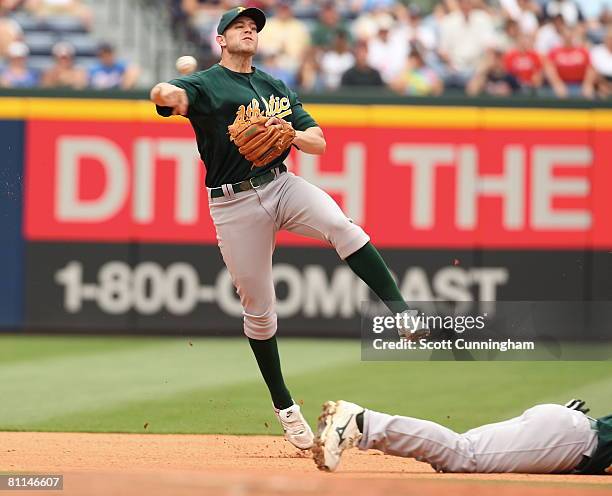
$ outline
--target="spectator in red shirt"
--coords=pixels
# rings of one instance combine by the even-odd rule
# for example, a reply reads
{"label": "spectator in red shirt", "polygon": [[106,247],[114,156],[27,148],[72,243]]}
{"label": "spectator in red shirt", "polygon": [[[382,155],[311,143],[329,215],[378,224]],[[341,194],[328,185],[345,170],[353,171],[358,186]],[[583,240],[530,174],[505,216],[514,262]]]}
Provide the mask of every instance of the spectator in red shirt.
{"label": "spectator in red shirt", "polygon": [[534,50],[533,45],[534,37],[530,34],[523,34],[518,37],[517,47],[509,50],[504,56],[504,66],[507,72],[515,77],[524,89],[533,89],[541,87],[543,80],[543,65],[540,55]]}
{"label": "spectator in red shirt", "polygon": [[590,55],[578,31],[566,26],[561,31],[563,42],[562,46],[552,49],[545,60],[544,69],[547,78],[556,96],[563,98],[569,96],[578,96],[584,93],[583,85],[587,71],[590,66]]}

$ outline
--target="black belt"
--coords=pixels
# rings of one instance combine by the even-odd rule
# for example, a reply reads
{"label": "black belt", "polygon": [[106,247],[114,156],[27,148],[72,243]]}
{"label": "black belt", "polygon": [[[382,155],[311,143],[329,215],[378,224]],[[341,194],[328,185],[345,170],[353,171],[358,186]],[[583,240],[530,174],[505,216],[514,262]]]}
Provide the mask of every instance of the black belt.
{"label": "black belt", "polygon": [[[264,173],[246,180],[228,185],[232,189],[234,193],[238,193],[254,189],[270,182],[276,178],[278,173],[279,174],[287,171],[286,165],[282,164],[277,168],[271,169]],[[225,196],[222,187],[210,188],[210,198],[219,198]],[[276,174],[275,171],[278,171]]]}

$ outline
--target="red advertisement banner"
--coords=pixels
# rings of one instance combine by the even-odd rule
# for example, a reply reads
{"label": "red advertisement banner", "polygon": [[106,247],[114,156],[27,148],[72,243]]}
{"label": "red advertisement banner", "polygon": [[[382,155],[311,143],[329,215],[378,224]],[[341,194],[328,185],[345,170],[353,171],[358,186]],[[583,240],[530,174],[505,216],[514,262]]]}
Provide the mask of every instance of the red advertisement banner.
{"label": "red advertisement banner", "polygon": [[[293,151],[289,163],[291,170],[329,192],[356,223],[362,225],[379,247],[612,248],[612,146],[612,132],[558,129],[491,129],[457,128],[359,127],[335,126],[324,128],[328,150],[321,158]],[[204,173],[189,125],[172,125],[161,122],[129,122],[29,120],[26,129],[25,234],[28,240],[126,241],[184,243],[217,243],[208,210]],[[279,244],[308,244],[314,242],[282,232]]]}

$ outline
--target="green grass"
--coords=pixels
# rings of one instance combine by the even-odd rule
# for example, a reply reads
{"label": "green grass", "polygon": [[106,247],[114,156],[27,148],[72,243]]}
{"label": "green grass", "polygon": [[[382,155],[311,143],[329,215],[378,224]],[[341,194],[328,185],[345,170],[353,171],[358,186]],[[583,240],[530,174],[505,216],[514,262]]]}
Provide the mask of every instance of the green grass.
{"label": "green grass", "polygon": [[[0,430],[187,433],[279,434],[268,395],[245,339],[0,336]],[[544,402],[563,402],[573,397],[587,399],[594,415],[608,414],[612,409],[612,369],[609,362],[360,362],[359,343],[350,341],[281,339],[280,346],[286,379],[295,399],[303,401],[305,414],[314,423],[320,404],[327,399],[348,399],[373,409],[430,419],[460,430],[515,415],[534,404]]]}

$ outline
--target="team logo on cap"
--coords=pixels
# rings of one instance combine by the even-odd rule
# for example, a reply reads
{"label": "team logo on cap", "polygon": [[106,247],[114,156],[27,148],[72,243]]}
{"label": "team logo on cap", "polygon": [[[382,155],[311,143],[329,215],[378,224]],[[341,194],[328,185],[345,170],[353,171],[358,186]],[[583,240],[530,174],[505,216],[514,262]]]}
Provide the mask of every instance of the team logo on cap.
{"label": "team logo on cap", "polygon": [[237,12],[239,13],[247,9],[244,7],[237,7]]}

